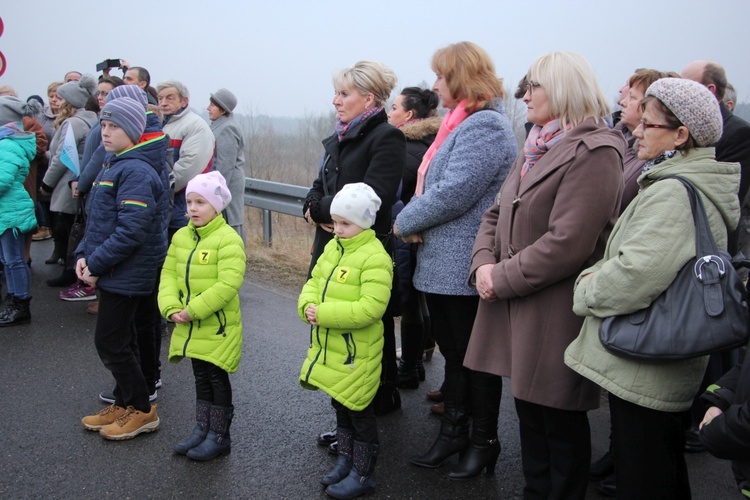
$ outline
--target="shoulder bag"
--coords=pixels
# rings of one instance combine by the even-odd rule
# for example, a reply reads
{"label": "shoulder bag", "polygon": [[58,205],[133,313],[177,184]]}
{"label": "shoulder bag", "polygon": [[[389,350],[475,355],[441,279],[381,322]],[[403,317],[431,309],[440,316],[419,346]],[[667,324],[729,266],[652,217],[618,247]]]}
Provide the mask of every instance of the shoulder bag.
{"label": "shoulder bag", "polygon": [[668,176],[683,183],[688,192],[696,228],[696,256],[681,269],[672,283],[649,307],[629,314],[605,318],[599,330],[600,341],[608,351],[618,356],[646,362],[665,362],[685,360],[745,345],[749,339],[747,292],[728,252],[718,249],[711,232],[704,206],[695,186],[686,179],[676,176]]}

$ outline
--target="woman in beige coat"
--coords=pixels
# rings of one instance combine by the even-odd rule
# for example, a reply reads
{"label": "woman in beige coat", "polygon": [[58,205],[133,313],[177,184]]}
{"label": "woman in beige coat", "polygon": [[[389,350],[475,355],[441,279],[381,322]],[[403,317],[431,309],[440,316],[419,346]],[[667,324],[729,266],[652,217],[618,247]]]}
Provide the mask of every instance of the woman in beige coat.
{"label": "woman in beige coat", "polygon": [[[625,144],[621,133],[610,130],[603,118],[610,112],[590,66],[578,54],[558,52],[539,57],[530,67],[524,100],[528,109],[527,119],[534,124],[523,149],[490,209],[485,214],[473,248],[470,281],[475,283],[481,299],[464,363],[473,373],[471,391],[475,426],[472,432],[472,452],[479,458],[496,435],[502,376],[510,377],[519,422],[525,482],[524,498],[585,498],[590,456],[590,436],[586,411],[598,405],[598,388],[563,364],[563,351],[579,332],[582,320],[572,313],[572,289],[577,273],[599,259],[618,212],[622,190],[622,160]],[[474,438],[478,433],[491,438],[483,443]]]}

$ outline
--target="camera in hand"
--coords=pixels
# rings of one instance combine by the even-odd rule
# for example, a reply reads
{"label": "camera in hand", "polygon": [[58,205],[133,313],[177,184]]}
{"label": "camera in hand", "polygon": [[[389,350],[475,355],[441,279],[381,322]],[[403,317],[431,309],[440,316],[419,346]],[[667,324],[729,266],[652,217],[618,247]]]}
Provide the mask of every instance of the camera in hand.
{"label": "camera in hand", "polygon": [[97,64],[96,69],[98,71],[103,71],[104,69],[111,68],[115,68],[120,67],[120,59],[109,59]]}

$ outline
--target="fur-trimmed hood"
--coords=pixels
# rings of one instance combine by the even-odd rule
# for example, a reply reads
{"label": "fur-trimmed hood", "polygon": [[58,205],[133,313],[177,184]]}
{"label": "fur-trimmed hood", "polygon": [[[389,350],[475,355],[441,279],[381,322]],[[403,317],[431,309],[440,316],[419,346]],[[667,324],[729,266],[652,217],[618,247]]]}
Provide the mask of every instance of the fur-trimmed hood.
{"label": "fur-trimmed hood", "polygon": [[436,116],[417,121],[404,124],[401,129],[408,141],[418,141],[423,139],[426,137],[436,135],[442,122],[443,117],[439,116]]}

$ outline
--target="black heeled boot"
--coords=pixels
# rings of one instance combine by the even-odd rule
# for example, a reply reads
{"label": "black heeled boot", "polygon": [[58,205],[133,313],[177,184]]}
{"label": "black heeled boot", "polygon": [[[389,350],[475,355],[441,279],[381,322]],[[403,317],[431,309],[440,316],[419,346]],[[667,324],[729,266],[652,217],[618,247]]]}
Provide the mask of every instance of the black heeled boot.
{"label": "black heeled boot", "polygon": [[500,402],[502,391],[502,377],[480,372],[470,372],[471,390],[472,428],[471,443],[457,466],[448,474],[448,478],[454,480],[466,480],[477,476],[485,468],[487,476],[493,474],[501,448],[497,436],[497,431]]}
{"label": "black heeled boot", "polygon": [[430,449],[425,454],[412,458],[411,463],[418,466],[428,468],[438,468],[449,458],[458,452],[462,457],[469,444],[469,433],[468,418],[464,407],[457,407],[452,403],[446,402],[445,411],[442,418],[441,423],[440,433]]}
{"label": "black heeled boot", "polygon": [[495,468],[501,449],[498,439],[496,438],[479,445],[471,442],[466,452],[461,459],[457,467],[448,474],[448,478],[452,480],[464,480],[476,477],[485,468],[486,475],[493,475]]}

